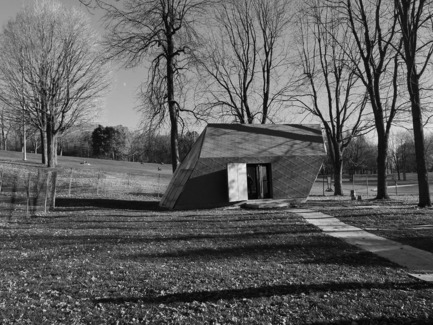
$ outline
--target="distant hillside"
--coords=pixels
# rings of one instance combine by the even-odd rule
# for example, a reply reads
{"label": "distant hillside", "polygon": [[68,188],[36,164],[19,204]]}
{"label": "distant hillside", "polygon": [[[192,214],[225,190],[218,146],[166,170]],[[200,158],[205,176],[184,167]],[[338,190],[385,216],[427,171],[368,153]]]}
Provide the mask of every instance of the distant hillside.
{"label": "distant hillside", "polygon": [[[106,160],[102,159],[86,158],[79,157],[59,156],[58,159],[58,167],[68,169],[66,168],[83,169],[93,169],[111,172],[128,173],[144,175],[149,174],[160,174],[166,177],[171,177],[172,173],[171,165],[165,165],[153,163],[145,163],[122,161]],[[41,163],[41,154],[27,153],[27,161],[23,161],[21,152],[8,151],[0,150],[0,166],[2,162],[10,162],[35,166],[43,166]]]}

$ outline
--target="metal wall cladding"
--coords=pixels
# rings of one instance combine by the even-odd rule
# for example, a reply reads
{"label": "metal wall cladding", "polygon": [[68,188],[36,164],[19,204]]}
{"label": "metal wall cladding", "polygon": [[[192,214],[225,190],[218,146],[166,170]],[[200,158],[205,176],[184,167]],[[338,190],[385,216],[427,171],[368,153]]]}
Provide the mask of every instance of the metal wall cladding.
{"label": "metal wall cladding", "polygon": [[323,158],[326,154],[320,125],[251,125],[229,124],[209,124],[194,145],[191,151],[176,171],[159,205],[171,209],[183,209],[213,207],[227,205],[229,200],[228,195],[227,164],[232,163],[261,164],[271,164],[272,188],[272,199],[305,199],[308,195],[320,169]]}
{"label": "metal wall cladding", "polygon": [[205,138],[202,147],[201,158],[236,157],[253,157],[317,155],[325,152],[320,125],[219,125],[210,124],[207,129]]}
{"label": "metal wall cladding", "polygon": [[179,209],[200,208],[223,206],[228,204],[227,163],[234,163],[259,164],[271,164],[272,190],[272,198],[277,199],[290,199],[299,200],[306,199],[319,172],[323,160],[323,156],[287,156],[283,157],[267,157],[245,158],[230,157],[218,158],[200,158],[194,170],[185,185],[174,207]]}
{"label": "metal wall cladding", "polygon": [[281,157],[281,159],[277,160],[272,168],[273,188],[274,198],[277,199],[282,198],[305,199],[308,197],[315,180],[320,170],[323,160],[323,156],[296,156],[294,157]]}

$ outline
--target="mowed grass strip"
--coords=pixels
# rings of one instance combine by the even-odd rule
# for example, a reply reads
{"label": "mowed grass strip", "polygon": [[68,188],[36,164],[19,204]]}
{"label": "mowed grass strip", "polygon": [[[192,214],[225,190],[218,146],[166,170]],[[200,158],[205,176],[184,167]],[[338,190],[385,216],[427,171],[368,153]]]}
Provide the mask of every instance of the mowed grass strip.
{"label": "mowed grass strip", "polygon": [[368,324],[431,323],[433,319],[433,285],[408,277],[404,271],[387,261],[325,235],[299,217],[287,211],[210,210],[175,212],[94,208],[90,206],[65,208],[46,216],[0,224],[0,324],[271,324],[319,324],[323,323]]}
{"label": "mowed grass strip", "polygon": [[[343,208],[335,206],[334,208],[328,206],[327,208],[322,210],[325,214],[329,214],[336,217],[343,222],[366,230],[367,231],[386,238],[421,249],[428,251],[433,253],[433,210],[430,208],[419,209],[415,203],[411,204],[390,204],[391,200],[387,205],[380,205],[373,208],[364,207]],[[374,200],[369,202],[374,204]]]}

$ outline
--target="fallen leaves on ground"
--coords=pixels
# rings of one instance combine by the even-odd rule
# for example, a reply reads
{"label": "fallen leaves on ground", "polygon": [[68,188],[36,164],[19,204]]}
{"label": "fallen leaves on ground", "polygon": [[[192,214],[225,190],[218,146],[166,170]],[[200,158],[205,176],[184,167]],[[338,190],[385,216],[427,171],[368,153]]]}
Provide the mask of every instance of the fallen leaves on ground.
{"label": "fallen leaves on ground", "polygon": [[301,218],[287,211],[204,210],[179,212],[136,210],[122,210],[81,206],[67,208],[21,222],[17,221],[0,228],[0,324],[309,324],[339,323],[346,324],[379,324],[428,323],[433,321],[433,285],[408,277],[404,271],[387,261],[327,236]]}

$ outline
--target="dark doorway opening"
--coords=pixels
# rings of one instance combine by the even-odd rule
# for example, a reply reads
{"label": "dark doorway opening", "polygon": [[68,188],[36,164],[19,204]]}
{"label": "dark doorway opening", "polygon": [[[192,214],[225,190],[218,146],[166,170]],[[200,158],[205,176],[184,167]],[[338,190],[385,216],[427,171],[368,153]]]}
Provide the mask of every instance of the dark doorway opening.
{"label": "dark doorway opening", "polygon": [[247,164],[247,176],[248,196],[248,200],[261,199],[272,198],[271,188],[271,164]]}

